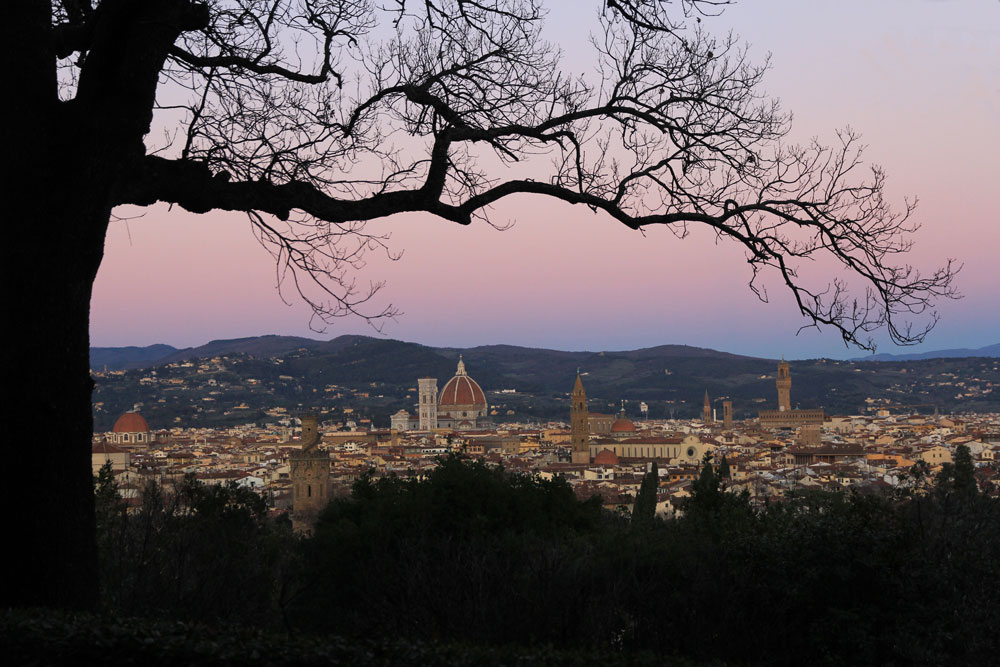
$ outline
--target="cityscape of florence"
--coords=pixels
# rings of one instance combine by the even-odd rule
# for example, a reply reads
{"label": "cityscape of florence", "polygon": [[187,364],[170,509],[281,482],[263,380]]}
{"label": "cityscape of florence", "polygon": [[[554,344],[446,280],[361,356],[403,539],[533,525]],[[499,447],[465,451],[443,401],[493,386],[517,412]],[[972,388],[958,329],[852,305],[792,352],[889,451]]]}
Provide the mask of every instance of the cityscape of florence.
{"label": "cityscape of florence", "polygon": [[[22,386],[5,403],[10,440],[26,458],[9,497],[31,502],[13,515],[16,562],[5,579],[2,639],[13,664],[130,663],[232,665],[995,665],[1000,641],[1000,313],[995,256],[1000,239],[991,192],[1000,173],[1000,4],[953,2],[746,3],[733,0],[394,0],[56,0],[14,6],[14,51],[25,56],[14,86],[28,104],[9,150],[25,158],[12,186],[14,231],[4,257],[27,280],[11,289],[20,347],[7,364]],[[50,190],[53,155],[65,169],[60,190]],[[41,248],[35,220],[53,224]]]}
{"label": "cityscape of florence", "polygon": [[[745,491],[753,505],[769,504],[802,490],[876,492],[921,489],[964,446],[977,467],[977,485],[992,496],[1000,490],[995,461],[1000,452],[1000,409],[982,413],[945,409],[931,403],[898,404],[892,395],[865,398],[857,414],[826,414],[823,408],[793,408],[791,362],[779,360],[773,372],[758,379],[773,383],[773,397],[749,417],[729,397],[711,398],[708,391],[690,418],[650,419],[647,401],[630,401],[634,419],[628,417],[625,400],[614,414],[591,411],[584,380],[590,373],[578,370],[569,391],[554,400],[564,413],[551,420],[519,419],[514,406],[543,398],[514,388],[482,388],[469,372],[461,352],[453,376],[439,388],[437,377],[412,378],[403,392],[411,410],[400,409],[385,419],[373,417],[371,407],[394,385],[376,382],[311,387],[291,370],[296,357],[312,366],[334,366],[332,359],[305,354],[301,339],[262,338],[215,342],[216,357],[198,359],[196,349],[175,354],[180,360],[131,371],[105,369],[94,374],[110,383],[125,380],[125,398],[135,398],[138,384],[158,403],[180,399],[183,413],[205,417],[217,412],[233,421],[252,414],[260,420],[222,428],[188,426],[179,415],[168,428],[153,429],[142,415],[143,402],[116,417],[113,426],[94,435],[92,465],[95,476],[107,464],[121,496],[136,504],[148,483],[171,486],[189,474],[206,484],[236,484],[263,493],[273,515],[288,515],[298,531],[307,532],[330,498],[350,496],[352,484],[365,475],[423,478],[448,454],[486,461],[510,472],[566,479],[580,500],[597,497],[608,512],[630,513],[643,480],[657,463],[657,516],[679,516],[706,461],[726,462],[728,491],[737,495]],[[950,400],[980,398],[989,406],[997,404],[992,390],[1000,378],[998,346],[975,358],[979,373],[959,379],[950,367],[939,379]],[[253,361],[253,344],[273,352],[284,343],[289,353],[264,360],[278,376],[245,377],[240,362]],[[341,367],[381,354],[379,340],[356,337],[343,342],[350,360],[338,360]],[[938,378],[921,374],[917,383],[934,387]],[[682,347],[676,356],[712,352]],[[865,362],[873,374],[889,362]],[[684,409],[684,401],[670,401],[670,412]],[[228,345],[244,352],[217,353]],[[105,412],[105,401],[97,401],[94,409]],[[336,377],[337,366],[322,375]],[[699,403],[692,395],[689,412]]]}

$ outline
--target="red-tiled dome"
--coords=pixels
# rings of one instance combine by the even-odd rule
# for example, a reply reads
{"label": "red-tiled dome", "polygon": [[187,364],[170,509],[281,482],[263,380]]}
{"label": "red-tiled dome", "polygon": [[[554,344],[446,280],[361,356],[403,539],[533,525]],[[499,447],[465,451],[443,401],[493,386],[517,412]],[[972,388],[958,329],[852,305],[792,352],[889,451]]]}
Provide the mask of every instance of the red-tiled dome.
{"label": "red-tiled dome", "polygon": [[607,465],[611,466],[619,464],[619,457],[612,451],[608,449],[603,449],[593,458],[593,465]]}
{"label": "red-tiled dome", "polygon": [[138,412],[127,412],[118,418],[113,427],[113,432],[120,433],[142,433],[151,431],[148,424],[144,418]]}
{"label": "red-tiled dome", "polygon": [[624,417],[620,417],[611,425],[611,432],[615,433],[634,432],[636,431],[636,427],[631,421]]}
{"label": "red-tiled dome", "polygon": [[464,363],[460,357],[456,375],[446,383],[441,392],[438,404],[440,408],[456,406],[466,406],[473,405],[485,408],[487,404],[484,393],[476,381],[469,377],[466,373]]}
{"label": "red-tiled dome", "polygon": [[466,375],[455,375],[443,388],[439,401],[439,407],[443,407],[459,405],[473,405],[486,406],[486,401],[484,393],[476,381]]}

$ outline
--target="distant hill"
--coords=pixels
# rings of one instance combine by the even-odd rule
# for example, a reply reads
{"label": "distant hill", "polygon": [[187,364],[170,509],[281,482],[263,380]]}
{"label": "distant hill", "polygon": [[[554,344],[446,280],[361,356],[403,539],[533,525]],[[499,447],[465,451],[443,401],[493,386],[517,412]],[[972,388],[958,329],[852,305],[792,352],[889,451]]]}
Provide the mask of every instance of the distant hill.
{"label": "distant hill", "polygon": [[155,344],[150,346],[140,347],[135,346],[121,347],[90,347],[90,368],[97,370],[122,370],[150,366],[178,350],[174,346],[163,344]]}
{"label": "distant hill", "polygon": [[998,343],[976,349],[963,348],[940,350],[920,353],[900,354],[883,353],[852,359],[851,361],[865,362],[870,361],[903,361],[945,358],[984,357],[1000,357],[1000,343]]}
{"label": "distant hill", "polygon": [[[281,335],[213,341],[203,346],[178,350],[165,346],[146,348],[94,348],[92,358],[125,364],[125,374],[98,374],[94,396],[96,429],[106,431],[120,414],[138,405],[151,425],[226,426],[269,419],[265,411],[280,406],[292,414],[308,409],[341,419],[370,418],[375,425],[386,427],[390,415],[400,409],[415,411],[417,378],[434,376],[442,386],[454,373],[461,353],[471,376],[484,388],[496,421],[567,418],[568,395],[578,368],[582,374],[592,412],[614,413],[624,404],[630,416],[638,416],[639,402],[647,402],[650,418],[699,416],[706,389],[715,408],[732,399],[737,418],[750,417],[776,403],[775,373],[778,362],[683,345],[665,345],[629,351],[565,351],[498,345],[463,348],[438,348],[390,339],[351,335],[323,341]],[[823,408],[830,414],[859,414],[886,402],[918,407],[923,412],[1000,412],[1000,371],[995,360],[982,358],[984,348],[973,357],[853,362],[823,359],[791,361],[793,406]],[[176,362],[198,359],[203,362],[187,367]]]}
{"label": "distant hill", "polygon": [[180,349],[169,355],[157,361],[157,363],[167,363],[235,354],[245,354],[256,357],[276,357],[300,349],[313,349],[324,344],[322,341],[301,337],[273,335],[258,336],[234,339],[224,339],[214,340],[202,346]]}

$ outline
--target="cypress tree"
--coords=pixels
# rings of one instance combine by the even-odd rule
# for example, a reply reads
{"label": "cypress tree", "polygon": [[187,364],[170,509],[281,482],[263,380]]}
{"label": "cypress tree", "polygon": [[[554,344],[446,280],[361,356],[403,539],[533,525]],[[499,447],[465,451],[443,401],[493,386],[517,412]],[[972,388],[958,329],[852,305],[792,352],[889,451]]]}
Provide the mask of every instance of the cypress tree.
{"label": "cypress tree", "polygon": [[718,476],[720,480],[726,480],[730,479],[730,468],[727,459],[724,454],[719,464]]}
{"label": "cypress tree", "polygon": [[975,469],[973,464],[969,447],[963,444],[957,447],[955,452],[954,461],[951,471],[952,483],[952,488],[959,494],[975,495],[978,489],[974,474]]}
{"label": "cypress tree", "polygon": [[703,459],[703,466],[699,478],[692,484],[691,497],[688,501],[688,507],[709,511],[713,511],[718,508],[721,502],[721,492],[719,486],[719,479],[711,463],[712,454],[706,452]]}
{"label": "cypress tree", "polygon": [[644,477],[633,508],[632,517],[633,527],[645,529],[653,524],[656,510],[658,482],[658,466],[654,460],[650,471]]}

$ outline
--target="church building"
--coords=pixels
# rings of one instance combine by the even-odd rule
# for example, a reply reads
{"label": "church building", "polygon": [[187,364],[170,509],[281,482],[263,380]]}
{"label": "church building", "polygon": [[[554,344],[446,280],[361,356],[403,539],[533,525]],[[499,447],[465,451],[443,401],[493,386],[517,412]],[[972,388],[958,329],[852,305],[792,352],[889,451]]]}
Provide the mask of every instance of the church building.
{"label": "church building", "polygon": [[437,429],[449,429],[459,431],[477,430],[486,426],[488,419],[488,404],[484,393],[480,386],[467,372],[462,356],[460,354],[456,373],[438,393],[437,378],[422,378],[418,380],[418,413],[415,418],[402,409],[391,417],[391,428],[395,430],[414,430],[429,431]]}
{"label": "church building", "polygon": [[144,417],[136,411],[123,413],[116,421],[111,432],[105,434],[105,441],[123,449],[148,449],[156,439],[155,433],[153,433]]}

